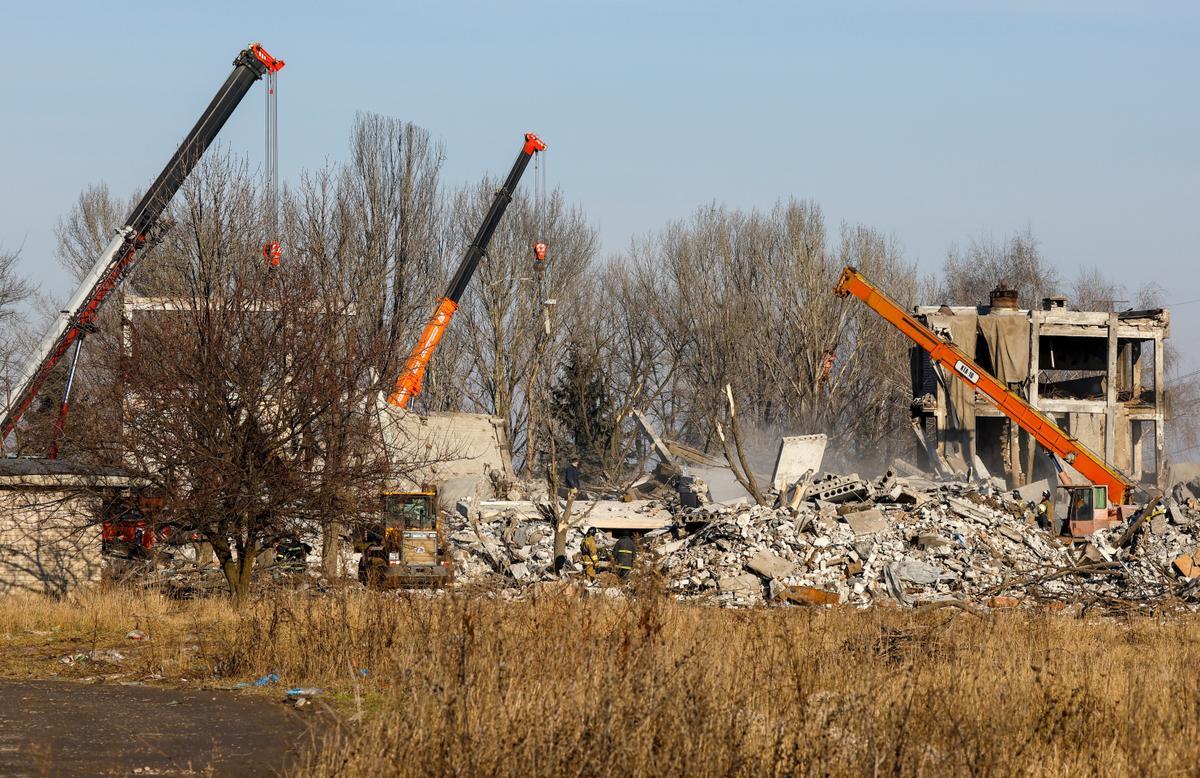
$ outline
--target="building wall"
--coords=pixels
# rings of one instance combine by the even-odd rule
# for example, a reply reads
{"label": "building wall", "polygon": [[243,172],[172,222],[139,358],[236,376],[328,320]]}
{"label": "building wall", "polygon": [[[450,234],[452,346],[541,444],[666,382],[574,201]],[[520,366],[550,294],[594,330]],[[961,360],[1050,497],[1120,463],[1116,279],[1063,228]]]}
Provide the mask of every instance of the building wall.
{"label": "building wall", "polygon": [[[1054,418],[1066,431],[1111,464],[1136,479],[1159,483],[1165,479],[1163,443],[1163,343],[1169,332],[1168,311],[1114,313],[1073,311],[1058,307],[1041,310],[995,310],[975,306],[929,307],[915,311],[932,329],[947,338],[1038,408]],[[924,425],[936,429],[936,449],[951,466],[960,467],[978,453],[993,475],[1004,474],[1013,486],[1043,477],[1045,457],[1035,457],[1037,447],[1025,433],[1013,434],[1010,425],[986,417],[1004,418],[988,401],[955,377],[943,375],[930,398],[928,380],[920,380],[930,366],[914,359],[914,385],[919,403],[914,402],[914,414],[933,423]]]}
{"label": "building wall", "polygon": [[97,508],[96,498],[74,490],[38,488],[0,488],[0,595],[24,592],[61,596],[80,586],[98,581],[102,571],[100,529],[92,520]]}

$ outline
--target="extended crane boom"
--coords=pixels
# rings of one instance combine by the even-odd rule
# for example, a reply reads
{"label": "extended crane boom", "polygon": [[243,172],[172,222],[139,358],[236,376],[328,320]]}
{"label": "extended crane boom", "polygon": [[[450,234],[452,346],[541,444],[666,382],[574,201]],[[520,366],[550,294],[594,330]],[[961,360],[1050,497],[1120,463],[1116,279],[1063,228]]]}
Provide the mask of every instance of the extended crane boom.
{"label": "extended crane boom", "polygon": [[932,359],[984,394],[998,409],[1033,437],[1047,450],[1061,457],[1095,485],[1107,487],[1109,500],[1114,504],[1122,504],[1135,484],[1109,465],[1099,456],[1063,430],[1048,417],[983,369],[953,344],[943,340],[871,283],[853,267],[846,267],[834,291],[840,297],[854,295],[926,351]]}
{"label": "extended crane boom", "polygon": [[406,408],[420,392],[427,366],[458,306],[459,301],[484,254],[497,227],[532,156],[546,149],[545,144],[534,133],[526,133],[523,146],[504,183],[498,190],[481,226],[469,246],[444,296],[440,298],[432,316],[407,359],[404,368],[387,400],[393,407]]}
{"label": "extended crane boom", "polygon": [[150,232],[169,203],[255,81],[284,67],[284,62],[271,56],[255,42],[239,53],[233,63],[234,69],[154,182],[144,195],[80,284],[63,313],[56,318],[29,359],[11,394],[0,425],[0,440],[7,439],[61,358],[91,327],[103,302],[135,265]]}

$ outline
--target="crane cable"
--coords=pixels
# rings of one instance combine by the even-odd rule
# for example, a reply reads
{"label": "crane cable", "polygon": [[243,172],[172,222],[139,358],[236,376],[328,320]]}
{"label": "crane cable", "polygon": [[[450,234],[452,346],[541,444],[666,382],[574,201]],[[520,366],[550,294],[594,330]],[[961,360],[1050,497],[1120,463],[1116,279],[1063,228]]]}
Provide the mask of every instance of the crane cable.
{"label": "crane cable", "polygon": [[543,150],[534,155],[534,177],[535,181],[534,204],[535,215],[534,222],[536,233],[535,242],[533,246],[535,270],[541,272],[544,268],[547,251],[547,247],[545,231],[546,227],[545,211],[547,206],[546,185],[546,164],[545,157],[547,152]]}
{"label": "crane cable", "polygon": [[263,257],[268,267],[278,267],[281,262],[281,247],[278,239],[279,219],[279,176],[278,153],[278,101],[277,72],[271,71],[265,75],[266,81],[265,139],[266,148],[264,165],[265,178],[268,237],[262,248]]}

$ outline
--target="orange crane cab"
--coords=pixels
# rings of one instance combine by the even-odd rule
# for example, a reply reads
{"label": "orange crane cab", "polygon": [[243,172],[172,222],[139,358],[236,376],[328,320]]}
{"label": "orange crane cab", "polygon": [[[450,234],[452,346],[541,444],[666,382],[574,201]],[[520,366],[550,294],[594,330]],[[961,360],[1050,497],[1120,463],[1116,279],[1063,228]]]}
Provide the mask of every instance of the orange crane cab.
{"label": "orange crane cab", "polygon": [[983,394],[1005,415],[1032,436],[1044,449],[1060,458],[1086,479],[1088,483],[1060,482],[1068,497],[1068,510],[1064,527],[1071,536],[1083,536],[1125,520],[1137,511],[1136,506],[1125,504],[1135,487],[1134,482],[1061,428],[1052,420],[987,372],[952,343],[944,340],[906,311],[852,267],[846,267],[834,289],[837,297],[855,296],[928,353],[932,360]]}

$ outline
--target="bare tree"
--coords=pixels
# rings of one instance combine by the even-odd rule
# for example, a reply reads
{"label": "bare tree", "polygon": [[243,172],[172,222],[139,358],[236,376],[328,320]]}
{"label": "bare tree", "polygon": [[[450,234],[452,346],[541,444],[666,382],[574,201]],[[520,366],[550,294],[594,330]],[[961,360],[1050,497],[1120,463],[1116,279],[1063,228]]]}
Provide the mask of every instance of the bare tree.
{"label": "bare tree", "polygon": [[357,115],[351,135],[351,160],[342,169],[337,181],[338,230],[348,242],[346,249],[363,259],[363,271],[373,277],[368,286],[377,291],[368,313],[393,344],[406,343],[417,322],[417,309],[423,310],[439,274],[440,168],[444,158],[443,148],[425,129],[393,118],[370,113]]}
{"label": "bare tree", "polygon": [[677,368],[665,373],[656,415],[672,435],[725,454],[751,493],[761,491],[752,476],[752,467],[783,433],[824,431],[835,435],[835,451],[850,460],[883,458],[900,436],[908,404],[907,343],[868,310],[839,301],[831,292],[843,265],[854,265],[867,272],[903,302],[911,302],[917,285],[914,267],[903,262],[891,241],[864,227],[844,227],[838,242],[831,245],[820,209],[812,203],[788,200],[769,211],[738,212],[713,205],[637,244],[629,261],[637,263],[647,297],[644,320],[658,330],[663,352]]}
{"label": "bare tree", "polygon": [[34,293],[34,286],[19,274],[20,251],[16,250],[0,250],[0,330],[5,333],[0,342],[0,356],[3,360],[3,374],[7,382],[21,367],[21,363],[26,356],[25,347],[29,340],[29,334],[25,330],[21,307]]}
{"label": "bare tree", "polygon": [[81,193],[69,213],[58,221],[56,229],[58,261],[76,278],[82,278],[93,266],[97,258],[109,243],[136,201],[131,197],[128,203],[122,204],[113,196],[105,182],[86,187]]}
{"label": "bare tree", "polygon": [[[1065,288],[1069,306],[1081,311],[1098,311],[1111,312],[1128,308],[1131,302],[1124,287],[1097,267],[1082,268]],[[1031,300],[1027,303],[1034,308],[1037,303]]]}
{"label": "bare tree", "polygon": [[116,362],[124,400],[118,440],[91,440],[94,448],[118,448],[123,460],[149,475],[163,498],[163,514],[183,531],[196,533],[212,546],[235,600],[247,596],[257,556],[286,535],[308,533],[373,509],[387,468],[373,414],[371,369],[390,345],[374,323],[357,315],[360,305],[368,310],[377,289],[347,288],[342,279],[355,276],[356,255],[337,260],[308,251],[302,220],[305,201],[288,203],[284,237],[290,253],[280,268],[267,269],[259,254],[263,226],[260,192],[250,185],[245,166],[220,156],[208,158],[195,172],[171,210],[174,226],[158,245],[156,261],[174,271],[178,285],[159,294],[156,308],[130,322],[131,352],[110,337],[103,353]]}
{"label": "bare tree", "polygon": [[987,304],[990,292],[1001,282],[1016,290],[1024,304],[1035,305],[1044,297],[1052,294],[1060,285],[1060,278],[1056,270],[1043,256],[1037,240],[1029,229],[999,240],[990,237],[973,239],[964,250],[954,245],[949,251],[942,268],[942,284],[937,295],[937,302],[954,305],[976,305]]}
{"label": "bare tree", "polygon": [[[538,423],[531,419],[530,388],[538,370],[552,370],[560,363],[566,334],[558,323],[579,302],[582,279],[596,251],[596,232],[579,209],[567,206],[561,191],[550,192],[538,213],[532,196],[518,192],[493,238],[487,256],[467,291],[447,340],[461,349],[463,361],[456,370],[468,407],[508,419],[515,460],[528,472],[537,446],[530,446],[531,433],[536,439]],[[495,193],[495,182],[486,181],[460,192],[453,207],[463,246],[474,233]],[[531,247],[540,239],[549,245],[549,256],[543,269],[536,268]],[[546,341],[541,339],[548,325],[551,333]],[[547,311],[547,300],[556,301]]]}

